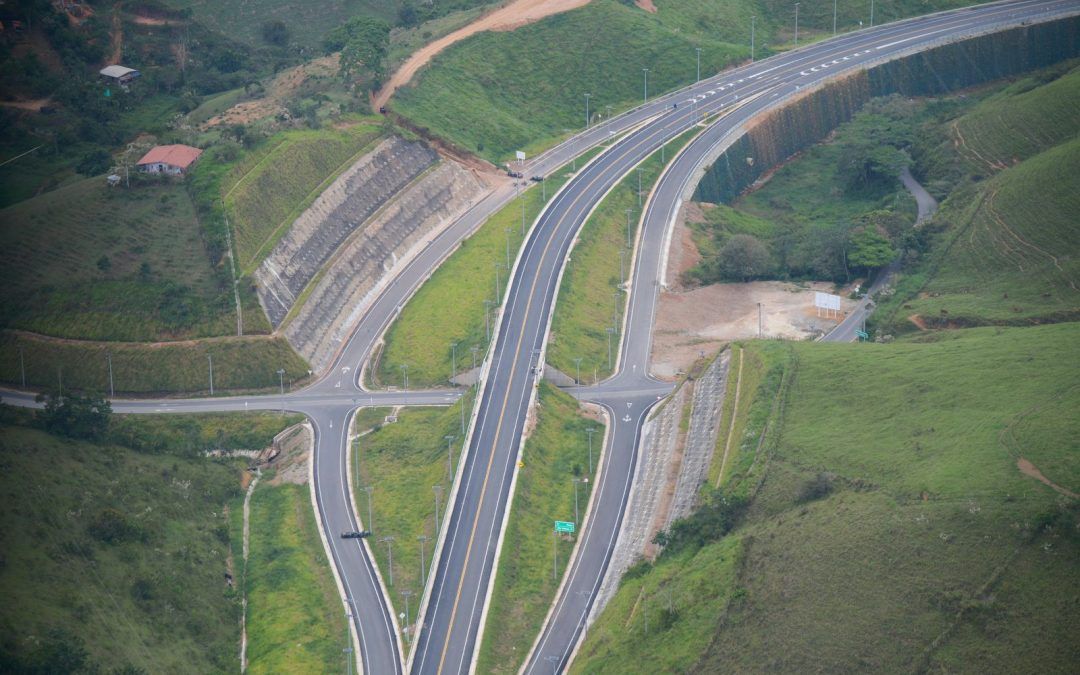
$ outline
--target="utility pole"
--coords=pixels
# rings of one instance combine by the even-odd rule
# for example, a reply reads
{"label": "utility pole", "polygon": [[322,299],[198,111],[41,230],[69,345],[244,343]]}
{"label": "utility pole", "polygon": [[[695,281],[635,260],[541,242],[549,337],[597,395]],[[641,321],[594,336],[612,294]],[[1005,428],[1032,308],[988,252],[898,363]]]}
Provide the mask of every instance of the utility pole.
{"label": "utility pole", "polygon": [[580,376],[580,368],[582,357],[575,357],[573,360],[575,364],[576,368],[576,372],[575,383],[576,384],[580,385],[581,381]]}
{"label": "utility pole", "polygon": [[592,444],[593,436],[597,430],[595,427],[590,427],[586,429],[588,437],[589,475],[593,475],[593,442]]}
{"label": "utility pole", "polygon": [[115,398],[113,371],[111,359],[111,353],[107,352],[106,357],[108,365],[110,395],[110,399]]}
{"label": "utility pole", "polygon": [[420,544],[420,560],[421,582],[421,588],[426,587],[426,566],[425,543],[431,538],[426,535],[421,535],[417,537]]}
{"label": "utility pole", "polygon": [[583,480],[579,478],[575,477],[571,479],[574,484],[575,522],[575,526],[580,523],[579,516],[579,486],[582,481]]}
{"label": "utility pole", "polygon": [[438,530],[440,526],[439,512],[440,510],[440,501],[444,487],[440,485],[434,485],[433,489],[435,496],[435,516],[436,530]]}
{"label": "utility pole", "polygon": [[209,368],[209,379],[210,395],[213,396],[214,392],[213,367],[212,354],[208,354]]}
{"label": "utility pole", "polygon": [[284,394],[283,389],[283,376],[286,370],[282,369],[278,369],[276,372],[279,376],[279,384],[280,396],[282,397],[281,406],[281,414],[284,415],[284,409],[285,403],[283,397]]}
{"label": "utility pole", "polygon": [[647,90],[648,92],[647,85],[647,80],[648,68],[642,68],[644,75],[644,98],[643,103],[647,103],[648,97]]}
{"label": "utility pole", "polygon": [[589,102],[591,94],[586,92],[584,95],[585,99],[586,117],[586,124],[585,128],[588,129],[590,126]]}
{"label": "utility pole", "polygon": [[373,486],[366,486],[361,489],[367,494],[368,517],[367,528],[370,533],[374,531],[373,523],[372,504],[372,496]]}
{"label": "utility pole", "polygon": [[451,342],[452,356],[452,373],[451,382],[456,376],[456,348],[459,344],[456,342]]}
{"label": "utility pole", "polygon": [[871,0],[870,13],[870,27],[874,27],[874,0]]}
{"label": "utility pole", "polygon": [[388,548],[388,566],[389,586],[394,586],[393,579],[392,552],[392,542],[394,541],[394,537],[390,536],[380,538],[382,539],[378,540],[382,543],[386,543]]}
{"label": "utility pole", "polygon": [[700,82],[700,60],[701,50],[700,46],[695,48],[697,61],[696,78],[696,82]]}
{"label": "utility pole", "polygon": [[447,435],[443,437],[447,441],[448,473],[450,482],[452,483],[454,479],[454,474],[452,460],[452,442],[456,437],[453,435]]}
{"label": "utility pole", "polygon": [[755,62],[755,29],[756,15],[752,15],[751,20],[751,62]]}
{"label": "utility pole", "polygon": [[795,9],[795,23],[794,42],[796,48],[798,45],[798,12],[800,3],[796,2],[794,5]]}
{"label": "utility pole", "polygon": [[832,31],[834,37],[837,32],[837,0],[834,0],[833,5],[833,27]]}
{"label": "utility pole", "polygon": [[402,371],[403,379],[403,391],[408,391],[408,378],[407,374],[408,370],[408,364],[401,364],[400,367]]}
{"label": "utility pole", "polygon": [[485,310],[485,322],[486,338],[489,343],[491,338],[490,321],[490,312],[494,302],[490,300],[484,299]]}

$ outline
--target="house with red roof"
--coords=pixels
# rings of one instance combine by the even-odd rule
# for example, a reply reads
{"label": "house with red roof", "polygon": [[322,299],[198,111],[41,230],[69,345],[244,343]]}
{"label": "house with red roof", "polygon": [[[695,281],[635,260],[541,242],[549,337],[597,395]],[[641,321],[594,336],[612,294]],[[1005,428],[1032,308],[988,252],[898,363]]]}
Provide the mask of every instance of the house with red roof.
{"label": "house with red roof", "polygon": [[180,144],[155,146],[138,161],[137,166],[139,171],[147,173],[162,173],[180,176],[185,175],[190,167],[195,163],[203,151],[197,148]]}

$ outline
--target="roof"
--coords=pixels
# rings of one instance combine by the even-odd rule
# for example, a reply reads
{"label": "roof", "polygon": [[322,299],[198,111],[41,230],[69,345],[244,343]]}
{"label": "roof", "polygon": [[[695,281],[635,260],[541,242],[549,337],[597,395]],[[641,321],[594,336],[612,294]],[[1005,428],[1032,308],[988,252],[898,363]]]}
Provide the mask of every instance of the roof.
{"label": "roof", "polygon": [[180,167],[186,169],[202,154],[202,149],[180,144],[155,146],[138,161],[138,165],[161,163]]}
{"label": "roof", "polygon": [[138,71],[134,69],[119,65],[110,65],[98,71],[100,74],[108,77],[119,78],[132,73],[138,74]]}

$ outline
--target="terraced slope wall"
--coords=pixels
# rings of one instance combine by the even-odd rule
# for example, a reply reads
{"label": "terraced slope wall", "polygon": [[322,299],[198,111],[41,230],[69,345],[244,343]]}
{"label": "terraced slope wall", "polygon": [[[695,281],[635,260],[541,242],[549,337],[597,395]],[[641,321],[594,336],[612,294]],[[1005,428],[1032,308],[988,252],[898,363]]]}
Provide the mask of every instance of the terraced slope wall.
{"label": "terraced slope wall", "polygon": [[382,282],[394,267],[405,264],[412,254],[464,212],[486,192],[487,187],[473,172],[452,161],[445,160],[391,200],[380,212],[342,245],[296,314],[285,326],[285,336],[297,351],[303,355],[317,372],[322,372],[340,347],[352,326],[382,286]]}
{"label": "terraced slope wall", "polygon": [[371,152],[365,155],[335,180],[293,224],[290,229],[256,271],[259,300],[275,328],[280,326],[304,289],[343,242],[400,191],[437,161],[438,155],[424,143],[393,137],[382,142]]}
{"label": "terraced slope wall", "polygon": [[1027,26],[947,44],[857,72],[806,93],[748,125],[744,134],[733,142],[705,172],[693,195],[694,201],[729,202],[765,173],[796,153],[818,142],[839,125],[849,120],[869,98],[896,93],[911,96],[935,95],[1019,74],[1080,55],[1080,16],[1048,23]]}

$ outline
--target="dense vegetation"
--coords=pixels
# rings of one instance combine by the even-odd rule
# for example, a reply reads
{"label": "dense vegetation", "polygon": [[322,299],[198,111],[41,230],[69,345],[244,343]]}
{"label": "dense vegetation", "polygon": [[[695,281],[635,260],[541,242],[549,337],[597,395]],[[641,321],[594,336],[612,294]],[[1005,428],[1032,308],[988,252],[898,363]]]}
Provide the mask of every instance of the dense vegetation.
{"label": "dense vegetation", "polygon": [[[958,669],[1067,671],[1074,655],[1069,636],[1080,619],[1070,596],[1060,593],[1078,573],[1077,501],[1080,477],[1070,445],[1060,442],[1080,431],[1069,411],[1080,403],[1074,383],[1080,373],[1069,356],[1079,336],[1076,323],[1025,329],[980,329],[936,334],[917,340],[858,348],[813,344],[765,344],[746,347],[785,373],[783,387],[766,377],[756,389],[755,406],[771,412],[744,430],[752,456],[766,418],[770,422],[762,452],[745,463],[754,470],[731,475],[716,493],[706,488],[706,507],[665,535],[672,542],[655,563],[633,567],[598,623],[592,627],[574,668],[580,672],[726,670],[757,671]],[[1026,473],[1028,462],[1072,498]],[[1002,371],[1023,376],[1002,379]]]}
{"label": "dense vegetation", "polygon": [[[0,669],[9,672],[193,672],[217,672],[235,669],[239,630],[239,599],[225,579],[233,546],[224,512],[226,503],[240,494],[239,465],[233,460],[211,460],[200,455],[214,443],[191,448],[172,430],[196,424],[205,439],[227,434],[238,418],[226,416],[158,419],[143,428],[140,420],[125,420],[121,430],[114,425],[94,442],[57,437],[36,429],[28,413],[4,407],[0,435],[0,490],[3,494],[0,536],[3,553],[0,582],[5,601],[0,612]],[[277,416],[245,417],[246,425],[260,432],[247,438],[263,445],[289,421]],[[150,452],[128,446],[126,438],[165,438]]]}
{"label": "dense vegetation", "polygon": [[911,161],[903,151],[911,145],[923,106],[896,96],[872,100],[848,123],[841,126],[829,143],[814,146],[793,162],[780,168],[765,185],[730,204],[707,208],[707,223],[694,225],[696,240],[704,259],[688,273],[689,278],[700,283],[768,278],[824,279],[844,282],[890,262],[900,249],[923,246],[910,229],[916,214],[915,205],[898,180],[898,172]]}

